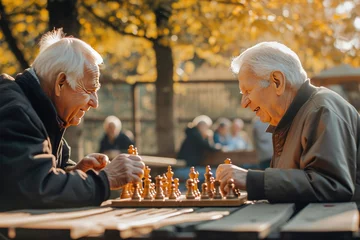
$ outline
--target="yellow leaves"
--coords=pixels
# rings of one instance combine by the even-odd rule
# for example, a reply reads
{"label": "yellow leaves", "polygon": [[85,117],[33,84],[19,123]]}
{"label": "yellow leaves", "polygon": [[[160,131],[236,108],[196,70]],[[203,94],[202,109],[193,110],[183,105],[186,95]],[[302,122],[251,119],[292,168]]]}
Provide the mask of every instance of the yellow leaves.
{"label": "yellow leaves", "polygon": [[126,33],[130,33],[136,35],[138,30],[138,26],[137,26],[134,24],[130,24],[126,26],[124,30]]}
{"label": "yellow leaves", "polygon": [[216,37],[215,36],[211,36],[208,41],[210,45],[214,45],[216,42]]}
{"label": "yellow leaves", "polygon": [[333,20],[337,21],[346,19],[352,16],[351,15],[350,13],[346,13],[338,14],[337,13],[333,15]]}
{"label": "yellow leaves", "polygon": [[42,9],[41,8],[40,13],[39,15],[41,20],[43,21],[47,21],[48,19],[48,11],[46,9]]}
{"label": "yellow leaves", "polygon": [[15,30],[19,32],[22,32],[26,30],[26,24],[22,22],[19,23],[15,25]]}
{"label": "yellow leaves", "polygon": [[185,73],[189,75],[194,72],[195,68],[195,66],[193,62],[191,61],[187,61],[184,66],[184,69]]}
{"label": "yellow leaves", "polygon": [[141,75],[146,73],[149,69],[149,67],[151,67],[149,63],[148,58],[146,56],[142,56],[139,61],[137,68],[137,73]]}

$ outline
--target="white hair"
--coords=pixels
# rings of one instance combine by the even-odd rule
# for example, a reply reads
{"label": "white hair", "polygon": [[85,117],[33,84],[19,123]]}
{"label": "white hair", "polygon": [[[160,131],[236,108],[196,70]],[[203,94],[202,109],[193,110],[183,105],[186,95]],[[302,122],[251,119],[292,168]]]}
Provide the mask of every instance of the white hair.
{"label": "white hair", "polygon": [[246,50],[232,61],[231,65],[231,69],[233,73],[238,74],[242,67],[246,67],[250,70],[257,76],[266,80],[268,80],[271,72],[276,71],[280,71],[284,74],[287,81],[292,87],[298,88],[305,82],[307,78],[307,74],[303,68],[299,58],[296,53],[286,46],[280,43],[276,42],[262,42]]}
{"label": "white hair", "polygon": [[40,52],[32,64],[32,66],[39,77],[44,80],[50,82],[54,81],[57,76],[60,72],[64,72],[67,76],[67,81],[74,90],[79,80],[83,78],[85,69],[92,71],[96,71],[93,69],[98,69],[98,65],[102,64],[103,60],[99,53],[94,50],[90,45],[79,39],[71,37],[65,37],[62,28],[48,32],[43,35],[40,41]]}
{"label": "white hair", "polygon": [[192,125],[195,126],[196,126],[200,123],[203,122],[209,127],[211,127],[212,123],[213,123],[211,119],[211,118],[206,115],[200,115],[196,117],[195,117],[193,121],[192,120]]}
{"label": "white hair", "polygon": [[103,126],[105,131],[106,131],[110,123],[113,123],[115,125],[116,133],[117,134],[121,131],[122,127],[122,124],[119,118],[115,116],[112,115],[105,118],[104,122]]}

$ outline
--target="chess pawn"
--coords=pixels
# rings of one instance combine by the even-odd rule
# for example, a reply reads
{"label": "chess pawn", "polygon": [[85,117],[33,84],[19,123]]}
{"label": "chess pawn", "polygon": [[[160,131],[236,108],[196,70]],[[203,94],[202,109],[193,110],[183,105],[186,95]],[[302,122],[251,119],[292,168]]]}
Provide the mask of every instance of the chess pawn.
{"label": "chess pawn", "polygon": [[201,197],[199,198],[204,199],[209,199],[208,191],[207,187],[208,188],[206,183],[204,183],[201,185],[202,187]]}
{"label": "chess pawn", "polygon": [[128,186],[130,185],[127,184],[122,187],[122,192],[120,198],[120,199],[124,199],[132,197],[131,196],[128,190]]}
{"label": "chess pawn", "polygon": [[195,199],[195,196],[193,192],[194,186],[194,181],[192,179],[188,179],[186,183],[187,191],[186,195],[186,199]]}
{"label": "chess pawn", "polygon": [[174,180],[175,188],[175,193],[178,197],[181,196],[181,193],[179,189],[179,178],[175,178]]}
{"label": "chess pawn", "polygon": [[171,199],[172,200],[177,199],[176,191],[175,184],[172,184],[170,190],[169,199]]}
{"label": "chess pawn", "polygon": [[134,191],[132,196],[132,200],[136,200],[140,201],[141,199],[141,195],[139,193],[139,184],[137,183],[133,183],[133,185]]}
{"label": "chess pawn", "polygon": [[233,179],[229,179],[227,182],[228,192],[226,196],[226,199],[233,199],[237,198],[234,191],[234,181]]}
{"label": "chess pawn", "polygon": [[223,198],[222,194],[220,190],[220,186],[221,184],[220,180],[215,180],[214,185],[215,193],[213,197],[213,199],[221,199]]}
{"label": "chess pawn", "polygon": [[196,175],[195,169],[193,166],[190,168],[189,175],[188,174],[189,178],[193,180],[194,185],[193,190],[193,192],[195,196],[196,197],[200,196],[198,194],[198,188],[197,184]]}
{"label": "chess pawn", "polygon": [[226,158],[224,161],[224,164],[232,164],[232,162],[230,158]]}
{"label": "chess pawn", "polygon": [[163,193],[162,184],[162,178],[159,174],[155,179],[156,181],[155,186],[156,190],[155,199],[161,199],[161,200],[165,199],[165,197]]}

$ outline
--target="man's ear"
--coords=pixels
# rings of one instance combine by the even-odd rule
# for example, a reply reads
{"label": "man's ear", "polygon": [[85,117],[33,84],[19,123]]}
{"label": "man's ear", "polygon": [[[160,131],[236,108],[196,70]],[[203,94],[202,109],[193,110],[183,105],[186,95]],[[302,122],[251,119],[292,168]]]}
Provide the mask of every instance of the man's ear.
{"label": "man's ear", "polygon": [[284,74],[280,71],[273,71],[272,73],[271,71],[270,78],[271,84],[275,87],[276,91],[276,93],[278,96],[282,95],[285,90],[286,84],[286,79]]}
{"label": "man's ear", "polygon": [[56,96],[60,96],[63,89],[66,83],[66,76],[64,72],[60,72],[57,76],[55,82],[54,91]]}

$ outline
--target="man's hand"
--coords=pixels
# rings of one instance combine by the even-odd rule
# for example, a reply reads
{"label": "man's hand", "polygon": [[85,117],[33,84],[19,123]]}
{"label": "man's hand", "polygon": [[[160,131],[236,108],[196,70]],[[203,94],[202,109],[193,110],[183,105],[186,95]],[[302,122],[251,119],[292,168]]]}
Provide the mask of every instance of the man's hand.
{"label": "man's hand", "polygon": [[241,190],[246,190],[246,179],[248,170],[241,168],[231,164],[220,164],[217,169],[216,172],[216,179],[221,181],[221,185],[220,186],[221,190],[225,195],[228,191],[227,182],[230,178],[234,179],[235,188],[237,188]]}
{"label": "man's hand", "polygon": [[121,154],[112,159],[111,163],[106,166],[103,171],[107,174],[110,186],[110,189],[114,190],[120,188],[126,184],[132,182],[141,182],[140,176],[144,175],[144,170],[145,164],[141,161],[141,157],[136,155]]}
{"label": "man's hand", "polygon": [[88,171],[88,170],[92,169],[96,171],[99,171],[105,167],[109,162],[109,161],[108,157],[104,154],[97,153],[93,153],[88,155],[79,161],[76,165],[72,167],[69,167],[65,170],[69,171],[74,170],[81,170],[84,172]]}

